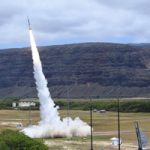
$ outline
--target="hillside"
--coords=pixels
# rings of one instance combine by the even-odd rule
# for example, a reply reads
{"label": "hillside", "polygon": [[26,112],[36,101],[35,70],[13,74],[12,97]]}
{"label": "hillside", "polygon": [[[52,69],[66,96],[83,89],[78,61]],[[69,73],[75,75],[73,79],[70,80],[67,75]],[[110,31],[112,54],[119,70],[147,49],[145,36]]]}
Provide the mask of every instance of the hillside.
{"label": "hillside", "polygon": [[[150,72],[149,68],[150,62],[150,45],[138,44],[134,45],[126,44],[98,43],[83,43],[81,44],[76,44],[53,46],[39,47],[40,54],[43,65],[43,70],[48,81],[48,85],[50,89],[51,93],[53,97],[66,97],[68,96],[73,98],[77,97],[89,97],[89,95],[96,98],[111,97],[116,97],[119,95],[125,97],[139,97],[149,96],[150,88]],[[36,90],[33,75],[33,70],[31,54],[30,48],[22,48],[18,49],[14,49],[0,50],[0,97],[36,97]],[[90,83],[90,87],[87,86],[87,83]]]}

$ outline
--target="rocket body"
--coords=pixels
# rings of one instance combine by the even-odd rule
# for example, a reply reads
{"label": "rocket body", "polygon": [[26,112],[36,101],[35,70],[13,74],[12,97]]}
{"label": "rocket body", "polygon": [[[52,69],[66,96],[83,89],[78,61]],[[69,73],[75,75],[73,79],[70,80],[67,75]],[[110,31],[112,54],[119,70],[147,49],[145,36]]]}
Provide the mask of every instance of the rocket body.
{"label": "rocket body", "polygon": [[27,17],[29,30],[31,30],[31,27],[29,18]]}

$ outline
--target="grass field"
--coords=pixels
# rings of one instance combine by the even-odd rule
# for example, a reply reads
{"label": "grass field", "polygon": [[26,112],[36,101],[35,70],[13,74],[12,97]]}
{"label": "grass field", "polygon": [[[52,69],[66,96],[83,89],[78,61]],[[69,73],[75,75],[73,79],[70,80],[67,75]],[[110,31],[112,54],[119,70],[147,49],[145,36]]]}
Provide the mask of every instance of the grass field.
{"label": "grass field", "polygon": [[[107,112],[105,113],[93,112],[93,118],[94,140],[94,149],[97,150],[101,148],[101,150],[104,148],[107,149],[116,149],[111,146],[111,144],[110,138],[115,137],[117,136],[117,113],[115,112]],[[150,138],[150,113],[122,113],[120,114],[121,120],[121,134],[123,145],[129,146],[128,145],[132,146],[127,148],[129,150],[133,148],[130,148],[137,145],[135,131],[133,123],[134,121],[138,121],[140,126],[145,133],[149,140]],[[29,122],[29,112],[27,111],[15,110],[0,110],[0,131],[8,128],[16,130],[16,126],[19,122],[23,124],[23,126],[27,126]],[[49,146],[51,150],[59,150],[67,149],[67,146],[69,150],[85,150],[89,149],[90,143],[90,138],[88,137],[84,138],[80,138],[74,137],[75,138],[47,139],[45,141]],[[78,116],[89,124],[89,111],[71,110],[70,111],[70,116],[74,118]],[[33,124],[37,124],[40,119],[39,116],[39,111],[32,111],[31,114],[32,118],[32,122]],[[60,115],[61,117],[65,117],[67,113],[66,110],[60,110]],[[133,149],[137,149],[138,148],[134,148]]]}

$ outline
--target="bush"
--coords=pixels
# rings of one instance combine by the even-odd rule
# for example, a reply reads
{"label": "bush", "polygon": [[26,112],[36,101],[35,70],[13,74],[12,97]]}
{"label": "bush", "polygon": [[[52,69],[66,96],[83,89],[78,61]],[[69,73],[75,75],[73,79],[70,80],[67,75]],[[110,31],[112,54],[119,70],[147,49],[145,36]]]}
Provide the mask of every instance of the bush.
{"label": "bush", "polygon": [[3,131],[0,135],[0,150],[48,150],[48,147],[47,146],[43,144],[41,140],[33,139],[28,137],[22,133],[18,131],[8,130]]}

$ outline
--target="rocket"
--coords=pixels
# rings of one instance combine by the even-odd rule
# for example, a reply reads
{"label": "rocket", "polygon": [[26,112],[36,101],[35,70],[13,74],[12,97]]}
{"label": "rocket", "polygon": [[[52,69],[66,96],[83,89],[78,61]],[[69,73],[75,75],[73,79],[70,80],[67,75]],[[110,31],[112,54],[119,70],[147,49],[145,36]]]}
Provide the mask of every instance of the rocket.
{"label": "rocket", "polygon": [[31,27],[29,18],[27,17],[28,25],[30,31],[31,29]]}

